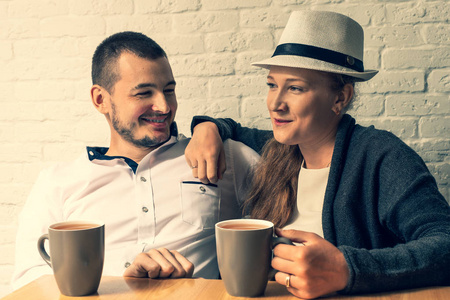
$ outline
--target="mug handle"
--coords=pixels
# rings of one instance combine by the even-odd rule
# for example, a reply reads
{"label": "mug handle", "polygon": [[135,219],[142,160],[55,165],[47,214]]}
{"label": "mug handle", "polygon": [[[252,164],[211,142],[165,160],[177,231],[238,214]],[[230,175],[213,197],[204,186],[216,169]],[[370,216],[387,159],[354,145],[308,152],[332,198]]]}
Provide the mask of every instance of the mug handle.
{"label": "mug handle", "polygon": [[37,243],[39,253],[46,263],[51,267],[52,267],[50,257],[47,253],[45,249],[44,244],[45,240],[48,240],[49,238],[48,234],[43,234],[39,239]]}
{"label": "mug handle", "polygon": [[[283,237],[272,237],[272,249],[279,244],[285,244],[294,246],[296,245],[292,243],[292,241],[287,238]],[[271,267],[270,268],[268,276],[268,279],[271,280],[273,279],[278,270],[275,269]]]}

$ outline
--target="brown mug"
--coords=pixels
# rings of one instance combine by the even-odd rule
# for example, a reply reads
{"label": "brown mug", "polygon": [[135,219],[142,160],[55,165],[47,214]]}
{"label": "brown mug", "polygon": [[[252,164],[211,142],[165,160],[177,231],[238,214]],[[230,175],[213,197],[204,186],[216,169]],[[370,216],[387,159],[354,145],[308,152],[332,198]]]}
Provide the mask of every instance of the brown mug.
{"label": "brown mug", "polygon": [[[83,296],[95,293],[98,288],[102,274],[104,259],[104,223],[100,222],[84,221],[67,221],[50,225],[48,229],[48,233],[41,236],[38,241],[38,250],[43,259],[53,270],[56,282],[61,293],[67,296]],[[49,240],[49,248],[50,256],[46,251],[44,246],[45,240]]]}
{"label": "brown mug", "polygon": [[259,296],[263,294],[267,285],[268,280],[272,278],[277,271],[271,268],[272,250],[275,246],[281,243],[292,245],[294,244],[287,238],[274,236],[274,226],[272,222],[254,219],[236,219],[219,222],[215,225],[217,256],[220,273],[228,294],[239,297],[252,297]]}

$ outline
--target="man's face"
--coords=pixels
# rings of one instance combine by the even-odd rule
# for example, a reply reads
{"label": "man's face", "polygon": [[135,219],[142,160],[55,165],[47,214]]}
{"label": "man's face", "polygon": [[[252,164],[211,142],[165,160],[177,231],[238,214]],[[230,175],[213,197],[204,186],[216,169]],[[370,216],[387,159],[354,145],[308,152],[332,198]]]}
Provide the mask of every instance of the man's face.
{"label": "man's face", "polygon": [[144,59],[130,53],[123,53],[118,60],[119,79],[115,84],[110,95],[109,120],[113,128],[111,140],[112,144],[125,143],[140,148],[154,148],[170,139],[170,128],[176,114],[177,106],[175,91],[175,83],[168,59],[164,57],[153,60]]}

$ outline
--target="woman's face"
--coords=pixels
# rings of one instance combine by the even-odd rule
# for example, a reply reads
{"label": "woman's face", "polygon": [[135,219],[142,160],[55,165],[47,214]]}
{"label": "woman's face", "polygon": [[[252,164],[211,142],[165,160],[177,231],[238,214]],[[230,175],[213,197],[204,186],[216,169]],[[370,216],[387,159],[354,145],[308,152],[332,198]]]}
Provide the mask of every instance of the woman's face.
{"label": "woman's face", "polygon": [[331,138],[334,139],[337,128],[340,118],[332,109],[336,110],[340,93],[332,89],[332,80],[330,75],[326,73],[307,69],[273,66],[270,70],[267,80],[269,88],[267,100],[267,104],[271,119],[275,138],[278,142],[289,145],[310,146],[318,145],[326,141]]}

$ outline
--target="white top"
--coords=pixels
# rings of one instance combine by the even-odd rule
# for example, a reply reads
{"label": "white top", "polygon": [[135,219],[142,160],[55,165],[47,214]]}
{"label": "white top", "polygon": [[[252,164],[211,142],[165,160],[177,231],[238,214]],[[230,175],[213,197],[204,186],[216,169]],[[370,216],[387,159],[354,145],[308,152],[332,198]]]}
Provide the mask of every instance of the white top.
{"label": "white top", "polygon": [[52,274],[52,270],[39,255],[36,245],[39,237],[47,231],[49,225],[60,221],[85,219],[102,220],[105,224],[105,260],[103,275],[122,276],[127,265],[132,262],[137,254],[162,247],[178,251],[193,263],[195,267],[194,276],[209,278],[218,278],[219,273],[216,258],[214,231],[214,224],[221,220],[241,217],[239,206],[246,196],[248,175],[259,157],[257,153],[241,143],[229,140],[224,143],[225,147],[227,168],[223,179],[216,185],[205,185],[192,176],[191,169],[185,161],[184,152],[189,140],[183,136],[173,137],[162,146],[148,154],[139,164],[135,173],[123,159],[101,160],[95,159],[91,161],[86,153],[73,162],[58,164],[41,172],[20,215],[16,244],[16,262],[12,282],[13,288],[16,289],[44,274]]}
{"label": "white top", "polygon": [[321,169],[307,169],[302,166],[299,173],[297,197],[296,207],[290,220],[283,229],[294,229],[316,233],[323,238],[322,219],[322,212],[325,193],[330,169],[329,167]]}

